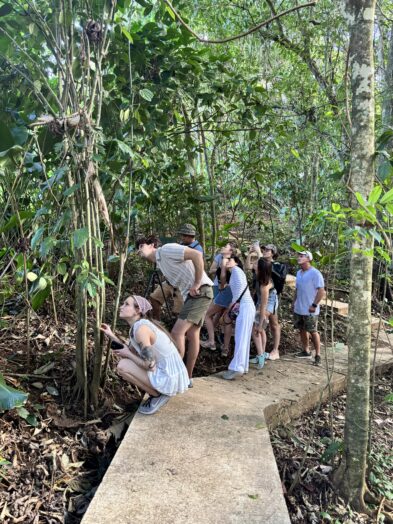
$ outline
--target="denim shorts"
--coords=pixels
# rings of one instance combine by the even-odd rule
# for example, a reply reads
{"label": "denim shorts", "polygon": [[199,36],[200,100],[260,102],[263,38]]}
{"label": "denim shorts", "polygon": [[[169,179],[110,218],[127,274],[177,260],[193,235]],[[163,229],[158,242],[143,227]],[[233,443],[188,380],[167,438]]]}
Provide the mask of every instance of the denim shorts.
{"label": "denim shorts", "polygon": [[[279,301],[278,296],[275,290],[274,290],[270,293],[269,294],[268,299],[266,307],[266,311],[272,314],[277,314],[278,307]],[[256,308],[258,312],[261,304],[257,304]]]}
{"label": "denim shorts", "polygon": [[219,291],[218,295],[216,296],[214,300],[214,304],[226,308],[231,304],[232,300],[232,292],[230,286],[228,286],[223,289]]}

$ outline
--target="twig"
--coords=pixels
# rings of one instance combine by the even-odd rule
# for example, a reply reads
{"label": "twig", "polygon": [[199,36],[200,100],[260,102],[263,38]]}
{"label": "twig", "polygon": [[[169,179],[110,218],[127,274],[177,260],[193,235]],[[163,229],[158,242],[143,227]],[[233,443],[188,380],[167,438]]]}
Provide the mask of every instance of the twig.
{"label": "twig", "polygon": [[198,35],[183,19],[173,6],[169,0],[163,0],[166,5],[170,8],[176,18],[198,41],[202,43],[209,44],[220,44],[225,43],[239,39],[249,35],[257,31],[261,28],[268,25],[272,22],[292,12],[299,10],[303,8],[315,6],[317,2],[317,0],[308,3],[293,7],[282,12],[258,24],[254,27],[246,31],[239,34],[221,39],[215,40],[211,40],[204,37]]}

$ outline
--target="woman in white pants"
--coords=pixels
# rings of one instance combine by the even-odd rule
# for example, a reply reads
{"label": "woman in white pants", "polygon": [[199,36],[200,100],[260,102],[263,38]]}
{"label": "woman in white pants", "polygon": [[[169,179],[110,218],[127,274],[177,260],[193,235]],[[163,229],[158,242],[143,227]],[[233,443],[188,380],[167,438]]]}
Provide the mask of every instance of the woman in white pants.
{"label": "woman in white pants", "polygon": [[[228,310],[229,312],[234,304],[234,308],[239,307],[239,313],[236,319],[235,330],[235,349],[234,356],[227,370],[222,377],[227,380],[232,380],[248,372],[249,364],[250,343],[255,315],[255,306],[248,287],[246,276],[242,268],[242,264],[239,258],[235,256],[231,256],[226,265],[227,269],[231,272],[230,285],[232,293],[232,303]],[[229,322],[228,315],[226,315],[225,322]]]}

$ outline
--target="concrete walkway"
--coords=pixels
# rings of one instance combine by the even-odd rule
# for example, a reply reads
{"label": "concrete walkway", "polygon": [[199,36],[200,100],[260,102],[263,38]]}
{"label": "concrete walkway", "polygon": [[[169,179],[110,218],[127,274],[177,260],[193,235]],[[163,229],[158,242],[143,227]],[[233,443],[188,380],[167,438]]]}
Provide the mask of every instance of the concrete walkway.
{"label": "concrete walkway", "polygon": [[[136,414],[83,520],[83,524],[106,524],[112,522],[119,524],[143,523],[156,524],[224,524],[228,523],[289,524],[290,520],[282,492],[280,480],[269,437],[269,428],[299,415],[317,404],[322,392],[327,396],[325,368],[313,366],[311,362],[292,358],[285,358],[278,361],[268,362],[263,370],[255,370],[233,382],[225,382],[219,374],[194,380],[194,389],[173,399],[156,415],[149,417]],[[346,374],[346,346],[340,345],[328,352],[330,361],[334,358],[336,372],[330,382],[335,393],[345,388]],[[378,349],[377,363],[379,370],[393,365],[392,349],[386,342]]]}

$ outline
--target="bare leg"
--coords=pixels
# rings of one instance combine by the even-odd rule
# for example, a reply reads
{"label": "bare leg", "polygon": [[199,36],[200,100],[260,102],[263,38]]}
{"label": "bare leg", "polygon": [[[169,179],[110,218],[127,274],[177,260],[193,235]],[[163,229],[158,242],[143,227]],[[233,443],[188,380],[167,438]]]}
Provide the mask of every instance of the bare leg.
{"label": "bare leg", "polygon": [[200,327],[193,324],[187,332],[188,348],[187,352],[186,365],[189,376],[189,378],[192,378],[192,373],[199,353],[200,345]]}
{"label": "bare leg", "polygon": [[208,341],[210,342],[208,343],[214,344],[215,340],[214,335],[215,330],[215,326],[217,325],[216,317],[218,313],[222,314],[223,308],[222,307],[215,304],[211,304],[206,314],[205,320],[205,324],[208,332],[209,337]]}
{"label": "bare leg", "polygon": [[161,304],[157,301],[154,299],[150,297],[150,301],[152,306],[152,311],[153,317],[154,319],[159,321],[160,320],[161,310]]}
{"label": "bare leg", "polygon": [[154,396],[158,396],[160,393],[151,386],[148,376],[146,371],[142,369],[129,359],[123,359],[118,363],[117,370],[121,377],[128,382],[135,385],[140,389],[147,392],[150,395]]}
{"label": "bare leg", "polygon": [[300,329],[300,335],[302,347],[304,351],[309,352],[309,341],[308,332],[302,329]]}
{"label": "bare leg", "polygon": [[269,359],[274,360],[279,359],[279,348],[281,333],[281,327],[278,320],[278,316],[275,314],[271,314],[269,317],[269,322],[273,340],[273,349],[270,355]]}
{"label": "bare leg", "polygon": [[185,352],[185,336],[187,332],[194,324],[188,321],[182,319],[178,319],[175,324],[171,332],[171,334],[182,358],[184,358]]}
{"label": "bare leg", "polygon": [[312,332],[311,335],[312,340],[316,353],[316,355],[320,355],[320,336],[319,332]]}
{"label": "bare leg", "polygon": [[263,332],[261,333],[257,331],[253,327],[252,336],[257,351],[257,355],[261,355],[265,352],[266,344],[266,334],[265,330],[261,331]]}
{"label": "bare leg", "polygon": [[[226,322],[224,322],[224,339],[223,352],[224,354],[228,354],[230,343],[231,338],[233,334],[233,327],[232,323],[225,323],[229,321],[226,320]],[[225,321],[225,316],[224,319]]]}

